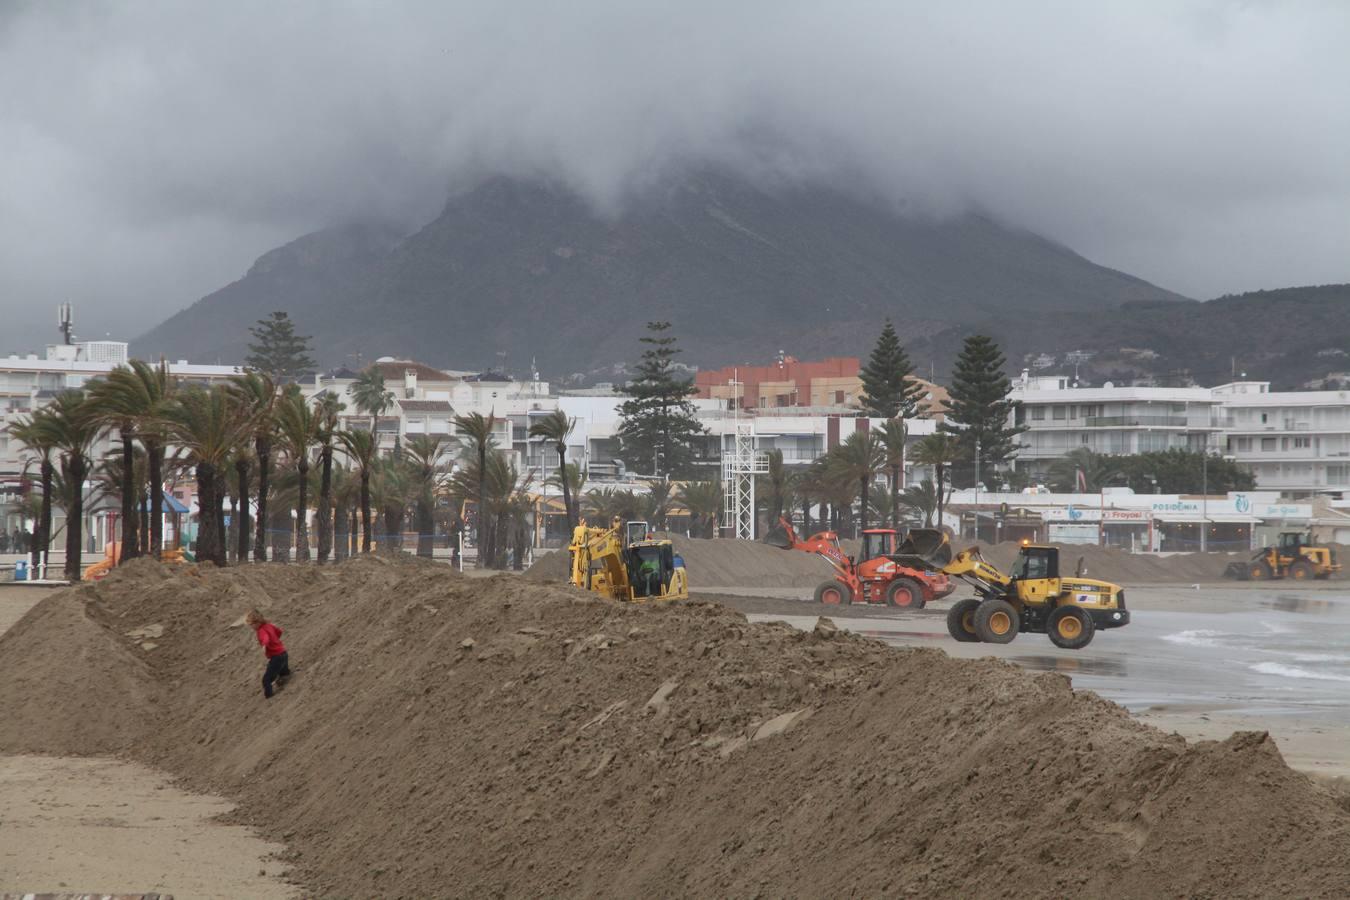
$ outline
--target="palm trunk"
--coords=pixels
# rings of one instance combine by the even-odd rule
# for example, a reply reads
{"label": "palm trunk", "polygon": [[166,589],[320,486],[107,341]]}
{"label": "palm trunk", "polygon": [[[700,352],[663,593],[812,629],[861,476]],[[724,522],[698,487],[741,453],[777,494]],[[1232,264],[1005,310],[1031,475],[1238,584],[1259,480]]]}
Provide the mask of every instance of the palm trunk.
{"label": "palm trunk", "polygon": [[137,493],[133,434],[130,427],[122,427],[121,432],[122,451],[121,504],[121,513],[122,517],[121,536],[120,561],[125,562],[139,555],[138,536],[138,527],[135,502]]}
{"label": "palm trunk", "polygon": [[39,519],[32,540],[31,553],[33,570],[37,572],[49,548],[51,533],[52,511],[52,488],[54,477],[54,468],[49,457],[44,456],[40,467],[43,492]]}
{"label": "palm trunk", "polygon": [[[148,554],[150,546],[150,518],[146,493],[140,493],[137,499],[137,505],[140,522],[140,538],[139,545],[143,554]],[[157,555],[151,557],[157,559]]]}
{"label": "palm trunk", "polygon": [[80,582],[82,575],[83,510],[83,486],[86,473],[85,459],[81,454],[75,454],[66,463],[67,482],[71,495],[67,518],[66,558],[64,572],[66,579],[72,582]]}
{"label": "palm trunk", "polygon": [[349,535],[349,556],[356,556],[360,551],[359,542],[360,530],[359,508],[352,508]]}
{"label": "palm trunk", "polygon": [[944,526],[943,519],[943,515],[945,504],[945,486],[944,467],[940,465],[936,466],[937,486],[937,527],[941,530]]}
{"label": "palm trunk", "polygon": [[860,495],[861,503],[860,507],[858,536],[861,536],[868,526],[869,484],[870,478],[864,476],[860,481]]}
{"label": "palm trunk", "polygon": [[215,476],[214,467],[209,464],[199,462],[196,467],[196,474],[198,497],[198,527],[196,555],[199,562],[209,561],[214,562],[216,558],[215,548],[218,541],[216,530],[217,523],[215,513]]}
{"label": "palm trunk", "polygon": [[223,472],[216,470],[215,475],[214,510],[216,526],[216,537],[215,560],[219,567],[227,566],[228,532],[225,524],[224,509],[224,504],[228,491],[228,480]]}
{"label": "palm trunk", "polygon": [[803,494],[801,499],[803,519],[803,529],[802,533],[803,537],[810,536],[812,527],[811,507],[809,495]]}
{"label": "palm trunk", "polygon": [[247,562],[249,557],[251,532],[249,520],[249,477],[250,461],[242,455],[235,464],[239,505],[236,558],[239,563]]}
{"label": "palm trunk", "polygon": [[478,451],[479,463],[478,478],[479,482],[478,486],[477,547],[478,553],[476,567],[481,568],[485,567],[486,563],[484,552],[484,537],[486,470],[486,441],[479,443]]}
{"label": "palm trunk", "polygon": [[336,503],[334,510],[334,517],[333,559],[335,563],[343,561],[347,557],[349,550],[349,518],[344,504]]}
{"label": "palm trunk", "polygon": [[321,565],[327,562],[332,547],[333,539],[332,467],[332,447],[330,443],[325,443],[321,451],[321,483],[318,510],[318,561]]}
{"label": "palm trunk", "polygon": [[255,442],[255,452],[259,465],[259,486],[257,508],[256,533],[253,550],[255,562],[265,562],[267,558],[268,503],[271,467],[270,448],[270,440],[264,437],[256,437]]}
{"label": "palm trunk", "polygon": [[899,496],[899,482],[900,466],[891,466],[890,486],[891,498],[891,528],[899,532],[899,511],[900,507]]}
{"label": "palm trunk", "polygon": [[361,474],[360,500],[362,520],[362,543],[361,552],[368,555],[371,551],[373,528],[370,491],[370,468],[363,468]]}
{"label": "palm trunk", "polygon": [[306,562],[310,560],[307,514],[308,510],[308,480],[309,464],[307,455],[302,454],[298,463],[298,471],[299,477],[295,527],[295,536],[296,558],[298,562]]}
{"label": "palm trunk", "polygon": [[163,517],[164,501],[162,476],[164,453],[164,446],[158,440],[146,440],[145,444],[148,460],[148,476],[150,484],[150,515],[149,550],[152,557],[158,560],[162,551],[163,539]]}
{"label": "palm trunk", "polygon": [[417,557],[433,558],[433,534],[434,530],[433,503],[431,496],[426,496],[418,498],[416,515],[417,521],[418,536]]}
{"label": "palm trunk", "polygon": [[565,518],[567,525],[567,536],[569,541],[572,532],[576,526],[576,519],[572,505],[569,479],[565,457],[566,443],[559,443],[557,447],[559,455],[559,472],[565,510]]}

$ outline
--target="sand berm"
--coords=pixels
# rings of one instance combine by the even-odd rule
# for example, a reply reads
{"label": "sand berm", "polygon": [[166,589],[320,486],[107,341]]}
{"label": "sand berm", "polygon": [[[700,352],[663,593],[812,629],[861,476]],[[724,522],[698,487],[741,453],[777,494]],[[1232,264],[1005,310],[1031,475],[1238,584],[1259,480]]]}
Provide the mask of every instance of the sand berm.
{"label": "sand berm", "polygon": [[[737,612],[702,602],[620,607],[566,587],[504,575],[478,580],[417,560],[368,559],[330,567],[167,568],[139,559],[101,583],[54,593],[0,640],[0,750],[115,754],[142,760],[239,802],[238,818],[287,843],[306,896],[591,896],[1338,897],[1350,893],[1350,815],[1331,795],[1287,767],[1270,739],[1254,732],[1194,745],[1133,721],[1124,711],[1052,674],[1034,675],[997,661],[955,661],[936,649],[899,650],[822,625],[812,634],[777,625],[749,625]],[[283,625],[296,678],[271,702],[260,697],[261,657],[252,635],[235,622],[253,604]]]}

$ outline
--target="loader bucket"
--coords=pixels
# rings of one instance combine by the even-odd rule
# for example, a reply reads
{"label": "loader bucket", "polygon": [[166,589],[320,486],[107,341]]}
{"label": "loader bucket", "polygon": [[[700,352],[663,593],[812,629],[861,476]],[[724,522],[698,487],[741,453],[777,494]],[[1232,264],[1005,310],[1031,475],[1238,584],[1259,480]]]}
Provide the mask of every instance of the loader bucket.
{"label": "loader bucket", "polygon": [[894,558],[911,568],[940,570],[952,561],[952,551],[948,536],[940,529],[911,529],[899,546]]}
{"label": "loader bucket", "polygon": [[790,549],[792,545],[791,541],[788,537],[785,529],[780,525],[776,525],[771,528],[763,538],[763,542],[768,545],[782,549]]}

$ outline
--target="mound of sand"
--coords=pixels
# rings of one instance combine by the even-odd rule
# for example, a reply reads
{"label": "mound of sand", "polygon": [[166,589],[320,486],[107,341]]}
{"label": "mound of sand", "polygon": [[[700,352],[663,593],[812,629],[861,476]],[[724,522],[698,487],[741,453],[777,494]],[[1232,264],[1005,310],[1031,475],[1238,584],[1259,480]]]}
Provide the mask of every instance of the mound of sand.
{"label": "mound of sand", "polygon": [[[1350,816],[1330,795],[1287,767],[1263,733],[1192,745],[1134,721],[1124,711],[1049,674],[1034,675],[998,661],[955,661],[936,649],[898,650],[821,625],[813,635],[781,625],[752,625],[726,608],[700,602],[619,607],[573,590],[507,576],[476,580],[412,558],[359,560],[332,567],[270,566],[229,571],[169,569],[141,560],[105,581],[50,597],[0,642],[0,683],[26,677],[25,690],[0,692],[0,748],[67,752],[111,746],[239,801],[243,819],[287,844],[307,894],[346,896],[659,895],[1224,896],[1343,896],[1350,887]],[[233,624],[249,604],[260,606],[284,628],[296,679],[270,702],[260,696],[262,657],[250,632]],[[86,653],[77,669],[67,653],[75,612]],[[104,709],[91,720],[73,690],[95,692]]]}
{"label": "mound of sand", "polygon": [[[832,577],[829,562],[814,554],[783,550],[763,543],[731,540],[690,539],[679,535],[664,535],[672,539],[685,560],[693,590],[746,587],[777,588],[800,588],[808,594],[817,584]],[[1084,561],[1088,576],[1127,585],[1214,582],[1223,580],[1223,572],[1230,562],[1248,560],[1250,553],[1133,554],[1122,550],[1086,545],[1059,544],[1062,574],[1073,574],[1080,556]],[[527,577],[540,581],[566,582],[569,572],[567,551],[559,550],[544,555],[527,570]],[[1015,542],[980,546],[986,558],[1006,571],[1013,563],[1021,546]],[[859,541],[843,541],[845,553],[859,553]]]}
{"label": "mound of sand", "polygon": [[[1061,575],[1073,575],[1080,557],[1086,568],[1085,576],[1114,582],[1122,585],[1214,582],[1223,580],[1225,570],[1230,562],[1248,560],[1250,553],[1216,553],[1136,554],[1113,548],[1104,548],[1093,545],[1055,544],[1060,550]],[[1020,547],[1017,542],[1004,542],[993,545],[980,545],[983,555],[1006,572],[1017,557]]]}
{"label": "mound of sand", "polygon": [[[815,554],[780,549],[763,543],[733,540],[694,539],[674,534],[662,534],[674,542],[675,549],[684,558],[692,589],[696,591],[719,587],[801,588],[809,594],[821,582],[831,578],[833,570],[827,560]],[[557,550],[543,556],[527,570],[526,576],[534,580],[565,582],[570,573],[567,550]]]}

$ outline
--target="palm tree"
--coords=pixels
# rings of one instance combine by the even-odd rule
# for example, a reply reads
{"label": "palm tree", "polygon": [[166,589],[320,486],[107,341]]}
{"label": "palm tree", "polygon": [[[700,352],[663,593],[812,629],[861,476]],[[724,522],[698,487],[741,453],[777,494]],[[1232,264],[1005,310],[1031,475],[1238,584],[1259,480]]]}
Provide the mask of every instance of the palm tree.
{"label": "palm tree", "polygon": [[310,466],[310,450],[316,439],[319,427],[319,419],[304,398],[297,385],[289,385],[283,393],[276,407],[277,433],[283,448],[296,467],[298,475],[298,491],[295,508],[294,543],[297,561],[306,562],[310,559],[308,535],[308,478]]}
{"label": "palm tree", "polygon": [[[267,561],[267,531],[269,523],[268,506],[272,465],[271,450],[276,428],[275,413],[277,394],[275,383],[268,375],[255,371],[249,371],[231,379],[230,389],[253,422],[252,438],[258,469],[258,497],[256,519],[256,534],[253,548],[254,560],[261,563]],[[243,507],[248,508],[247,497],[241,497]]]}
{"label": "palm tree", "polygon": [[607,487],[590,489],[586,494],[586,503],[592,517],[598,526],[606,527],[616,518],[622,520],[635,518],[640,504],[639,498],[630,490]]}
{"label": "palm tree", "polygon": [[1115,459],[1108,455],[1099,454],[1086,447],[1079,447],[1071,450],[1051,464],[1048,474],[1051,485],[1055,490],[1070,493],[1080,492],[1091,493],[1099,491],[1112,479],[1120,476],[1122,472]]}
{"label": "palm tree", "polygon": [[651,483],[648,487],[648,494],[640,499],[641,511],[645,520],[649,522],[653,530],[666,530],[666,519],[672,500],[672,483],[668,480],[662,480]]}
{"label": "palm tree", "polygon": [[[101,427],[117,431],[121,446],[121,460],[115,470],[121,482],[116,487],[116,493],[120,500],[121,536],[118,560],[119,565],[140,555],[138,520],[136,507],[135,420],[124,410],[119,391],[112,380],[100,380],[90,385],[88,389],[95,423]],[[120,365],[109,374],[109,379],[114,375],[131,374],[129,369]]]}
{"label": "palm tree", "polygon": [[435,500],[441,486],[443,443],[440,437],[420,433],[410,439],[406,448],[407,456],[415,474],[413,488],[418,536],[417,556],[429,558],[433,557],[434,512]]}
{"label": "palm tree", "polygon": [[840,479],[850,479],[858,485],[860,501],[859,522],[859,533],[868,527],[869,495],[870,484],[886,463],[886,452],[880,441],[871,435],[870,431],[855,431],[842,443],[833,448],[827,456],[827,466],[834,468]]}
{"label": "palm tree", "polygon": [[66,506],[66,557],[64,573],[67,580],[78,582],[83,575],[82,563],[84,486],[91,464],[89,453],[101,430],[92,406],[83,392],[78,390],[66,390],[56,396],[37,420],[45,431],[47,439],[61,460],[61,474],[69,494]]}
{"label": "palm tree", "polygon": [[901,501],[905,506],[922,514],[925,527],[932,527],[935,512],[940,508],[939,496],[932,480],[926,478],[916,485],[911,485],[905,489]]}
{"label": "palm tree", "polygon": [[222,568],[226,563],[224,536],[218,532],[221,498],[218,491],[218,477],[230,458],[256,431],[256,421],[250,409],[241,405],[236,394],[221,386],[209,388],[194,386],[178,393],[163,414],[168,437],[185,451],[188,462],[195,467],[199,510],[198,559],[211,561]]}
{"label": "palm tree", "polygon": [[530,437],[539,437],[553,443],[559,457],[559,474],[558,481],[562,489],[568,533],[576,526],[576,517],[572,503],[569,479],[566,477],[567,467],[566,458],[567,438],[575,426],[577,420],[568,417],[564,411],[557,410],[531,425],[529,432]]}
{"label": "palm tree", "polygon": [[889,496],[891,501],[890,514],[892,529],[900,530],[900,501],[901,491],[900,484],[905,458],[905,446],[908,434],[903,419],[897,417],[886,421],[881,427],[879,438],[885,452],[885,461],[889,471]]}
{"label": "palm tree", "polygon": [[30,547],[31,563],[34,573],[39,572],[43,554],[48,551],[51,536],[53,484],[55,473],[53,458],[55,450],[51,432],[44,423],[44,417],[50,414],[43,408],[28,417],[18,419],[7,428],[10,436],[22,443],[38,459],[42,494],[40,512],[35,525]]}
{"label": "palm tree", "polygon": [[767,502],[767,515],[770,528],[776,527],[787,505],[789,490],[789,474],[785,466],[781,449],[773,449],[766,452],[767,464],[767,473],[759,479]]}
{"label": "palm tree", "polygon": [[[116,367],[93,389],[92,394],[103,411],[105,422],[114,419],[119,430],[124,423],[145,449],[147,457],[147,479],[150,487],[149,530],[149,544],[140,549],[155,558],[159,557],[163,544],[165,436],[162,421],[164,411],[175,390],[175,382],[169,373],[167,363],[152,365],[142,360],[131,360],[127,366]],[[127,435],[123,432],[123,457],[125,466]],[[133,500],[140,492],[132,490]]]}
{"label": "palm tree", "polygon": [[916,464],[933,467],[935,473],[936,491],[936,521],[939,528],[943,527],[943,517],[947,493],[946,488],[946,469],[959,459],[961,452],[956,438],[952,435],[941,433],[934,433],[919,440],[915,447],[914,460]]}
{"label": "palm tree", "polygon": [[334,465],[332,473],[331,487],[334,509],[334,531],[333,558],[335,562],[341,562],[350,555],[352,535],[355,531],[351,510],[357,505],[360,483],[349,468],[339,465]]}
{"label": "palm tree", "polygon": [[361,552],[367,554],[371,552],[373,529],[371,510],[371,479],[376,458],[376,440],[373,432],[361,430],[339,432],[337,436],[345,451],[358,470],[360,483],[360,505],[363,527]]}
{"label": "palm tree", "polygon": [[361,373],[354,381],[351,387],[352,398],[357,409],[371,416],[371,433],[377,432],[378,419],[394,402],[394,394],[386,389],[384,377],[378,366],[371,366]]}
{"label": "palm tree", "polygon": [[467,440],[476,453],[478,478],[477,502],[478,516],[476,539],[479,546],[479,555],[478,566],[482,568],[485,564],[482,555],[482,543],[484,535],[483,519],[486,507],[486,478],[480,476],[487,471],[487,452],[493,443],[492,433],[495,426],[495,413],[485,418],[479,413],[475,412],[465,415],[455,416],[454,425],[462,440]]}
{"label": "palm tree", "polygon": [[336,395],[326,393],[316,400],[317,438],[319,443],[321,470],[317,524],[318,528],[318,560],[321,565],[327,561],[333,542],[333,454],[334,440],[343,403]]}
{"label": "palm tree", "polygon": [[716,536],[717,520],[721,512],[723,499],[721,485],[717,480],[687,482],[682,485],[677,494],[677,498],[690,514],[690,533],[711,538]]}

